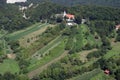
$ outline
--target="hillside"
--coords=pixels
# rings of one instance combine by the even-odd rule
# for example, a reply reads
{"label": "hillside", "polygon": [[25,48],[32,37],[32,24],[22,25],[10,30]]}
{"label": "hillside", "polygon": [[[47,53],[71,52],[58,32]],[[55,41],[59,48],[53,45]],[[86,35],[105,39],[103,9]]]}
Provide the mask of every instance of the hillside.
{"label": "hillside", "polygon": [[[48,0],[28,0],[29,3],[25,3],[26,4],[20,6],[19,3],[13,4],[7,4],[2,0],[0,6],[0,80],[70,80],[95,80],[99,78],[102,80],[120,80],[120,40],[120,8],[114,8],[119,6],[119,1],[115,0],[103,0],[99,1],[95,0],[73,0],[75,1],[69,0],[52,0],[46,1]],[[37,3],[33,5],[31,2]],[[106,6],[114,6],[112,7],[104,7]],[[55,3],[57,3],[63,4],[61,5]],[[24,3],[20,3],[20,4],[24,4]],[[74,5],[79,4],[81,5]],[[48,2],[50,1],[54,2]]]}
{"label": "hillside", "polygon": [[[52,2],[64,5],[74,5],[78,4],[87,5],[95,5],[108,6],[116,7],[120,7],[120,1],[118,0],[50,0],[48,1],[52,1]],[[36,3],[44,1],[45,0],[28,0],[28,2],[31,2]]]}
{"label": "hillside", "polygon": [[2,5],[0,2],[0,29],[3,29],[9,31],[7,32],[11,32],[22,29],[31,24],[31,22],[27,20],[26,20],[22,17],[22,13],[23,12],[19,11],[19,7],[15,5],[10,4],[6,4],[2,3]]}

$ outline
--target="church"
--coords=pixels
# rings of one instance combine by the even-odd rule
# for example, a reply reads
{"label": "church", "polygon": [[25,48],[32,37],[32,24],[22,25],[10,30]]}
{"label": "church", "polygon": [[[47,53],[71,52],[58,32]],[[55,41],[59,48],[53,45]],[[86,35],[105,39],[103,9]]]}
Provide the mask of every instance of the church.
{"label": "church", "polygon": [[63,16],[63,20],[66,20],[66,24],[69,26],[72,26],[76,24],[74,21],[75,21],[75,15],[71,14],[67,14],[66,11],[64,11]]}

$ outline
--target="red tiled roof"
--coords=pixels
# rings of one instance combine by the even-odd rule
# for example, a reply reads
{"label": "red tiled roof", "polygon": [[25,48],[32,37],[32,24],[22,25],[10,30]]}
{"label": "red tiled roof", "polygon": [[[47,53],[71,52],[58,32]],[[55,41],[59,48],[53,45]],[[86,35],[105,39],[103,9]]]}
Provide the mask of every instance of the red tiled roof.
{"label": "red tiled roof", "polygon": [[106,69],[104,72],[106,74],[110,74],[110,71]]}
{"label": "red tiled roof", "polygon": [[116,25],[116,30],[120,29],[120,24],[118,25]]}
{"label": "red tiled roof", "polygon": [[120,28],[120,24],[115,26],[117,27],[115,28]]}
{"label": "red tiled roof", "polygon": [[74,15],[70,14],[66,14],[65,16],[70,19],[74,19],[76,17]]}

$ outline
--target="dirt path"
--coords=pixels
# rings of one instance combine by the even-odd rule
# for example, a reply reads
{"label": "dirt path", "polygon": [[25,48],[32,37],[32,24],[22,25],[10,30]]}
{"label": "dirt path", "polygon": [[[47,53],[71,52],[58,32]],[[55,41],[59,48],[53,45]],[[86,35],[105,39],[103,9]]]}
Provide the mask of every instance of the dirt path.
{"label": "dirt path", "polygon": [[60,56],[52,60],[46,64],[42,66],[37,69],[32,71],[27,74],[30,79],[37,75],[39,75],[43,70],[47,69],[47,67],[61,59],[67,55],[68,51],[64,51],[64,53]]}
{"label": "dirt path", "polygon": [[93,50],[89,50],[83,51],[77,54],[80,54],[80,60],[84,61],[83,62],[87,61],[87,58],[86,58],[88,54],[94,51],[97,51],[97,49],[91,49]]}

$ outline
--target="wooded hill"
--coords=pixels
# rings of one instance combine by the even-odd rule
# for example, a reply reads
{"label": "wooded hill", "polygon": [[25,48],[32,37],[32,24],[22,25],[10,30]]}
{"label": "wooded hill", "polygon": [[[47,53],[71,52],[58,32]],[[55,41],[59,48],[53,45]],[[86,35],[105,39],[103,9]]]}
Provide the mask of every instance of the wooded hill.
{"label": "wooded hill", "polygon": [[29,20],[25,20],[22,16],[23,15],[22,12],[19,11],[19,7],[15,5],[9,4],[0,4],[0,29],[2,29],[6,30],[10,32],[15,31],[21,29],[22,29],[30,24],[30,21]]}
{"label": "wooded hill", "polygon": [[[88,6],[78,5],[70,7],[61,6],[54,3],[48,2],[45,3],[41,3],[35,8],[31,8],[25,11],[26,15],[30,17],[30,18],[31,19],[27,20],[22,17],[23,15],[23,14],[20,10],[19,12],[19,7],[17,5],[5,4],[0,4],[1,8],[0,6],[0,29],[4,29],[10,32],[11,32],[22,29],[36,22],[39,22],[41,20],[47,20],[51,22],[52,21],[56,21],[55,19],[50,16],[54,16],[56,14],[63,12],[65,10],[69,13],[75,14],[77,23],[80,23],[82,18],[89,18],[91,20],[101,20],[114,21],[119,22],[120,20],[119,16],[120,18],[119,12],[120,14],[120,9],[118,8],[103,7],[93,6]],[[33,7],[36,6],[35,4]]]}
{"label": "wooded hill", "polygon": [[[52,1],[52,2],[64,5],[74,5],[78,4],[87,5],[95,5],[108,6],[116,7],[120,7],[120,1],[118,0],[50,0],[48,1]],[[28,0],[28,2],[31,2],[36,3],[46,1],[44,0]]]}

